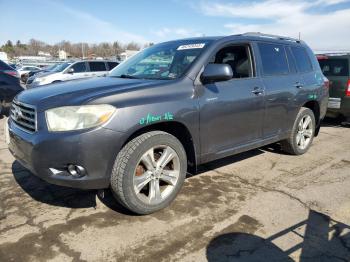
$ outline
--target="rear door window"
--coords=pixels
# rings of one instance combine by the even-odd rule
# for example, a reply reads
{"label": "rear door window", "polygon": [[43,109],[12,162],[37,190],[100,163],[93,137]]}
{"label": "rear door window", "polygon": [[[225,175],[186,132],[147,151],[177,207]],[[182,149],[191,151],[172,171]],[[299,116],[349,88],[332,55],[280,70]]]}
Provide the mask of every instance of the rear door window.
{"label": "rear door window", "polygon": [[299,72],[304,73],[312,71],[312,65],[307,53],[305,49],[301,47],[291,47],[292,52],[295,58],[295,59],[297,66]]}
{"label": "rear door window", "polygon": [[89,62],[90,71],[93,72],[103,71],[107,71],[106,67],[104,62]]}
{"label": "rear door window", "polygon": [[287,74],[289,73],[289,69],[287,61],[285,49],[283,45],[276,44],[272,43],[258,43],[258,46],[262,62],[263,74],[266,75],[278,75]]}
{"label": "rear door window", "polygon": [[73,65],[72,66],[73,70],[74,68],[74,73],[79,73],[88,71],[86,70],[86,66],[85,62],[79,62],[81,63],[77,63]]}
{"label": "rear door window", "polygon": [[327,76],[349,76],[349,64],[347,59],[343,58],[332,58],[328,59],[320,59],[319,62],[321,68],[324,75]]}

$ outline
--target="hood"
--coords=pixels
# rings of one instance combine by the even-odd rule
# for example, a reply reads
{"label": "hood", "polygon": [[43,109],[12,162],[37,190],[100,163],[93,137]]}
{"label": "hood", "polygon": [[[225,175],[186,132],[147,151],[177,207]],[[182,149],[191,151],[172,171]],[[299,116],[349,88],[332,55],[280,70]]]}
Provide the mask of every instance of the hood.
{"label": "hood", "polygon": [[110,77],[98,77],[90,79],[76,80],[52,84],[27,90],[19,94],[16,99],[20,102],[35,106],[39,112],[47,109],[61,106],[76,105],[84,104],[91,100],[110,95],[115,95],[115,94],[128,92],[132,90],[145,88],[163,83],[168,80],[155,80],[133,79],[125,79]]}

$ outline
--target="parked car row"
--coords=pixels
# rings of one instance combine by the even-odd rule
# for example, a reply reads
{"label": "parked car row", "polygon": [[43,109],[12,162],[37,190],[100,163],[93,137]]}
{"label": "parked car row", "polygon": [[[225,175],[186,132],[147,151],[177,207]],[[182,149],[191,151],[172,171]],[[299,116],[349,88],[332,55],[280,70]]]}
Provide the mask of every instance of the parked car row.
{"label": "parked car row", "polygon": [[59,63],[46,67],[41,68],[36,66],[22,66],[13,64],[11,66],[0,60],[0,115],[8,113],[9,106],[13,98],[24,89],[21,85],[20,81],[24,82],[27,89],[53,83],[65,81],[85,78],[99,76],[104,76],[108,74],[108,72],[118,65],[118,62],[112,61],[104,61],[98,60],[70,62]]}
{"label": "parked car row", "polygon": [[27,79],[26,87],[29,89],[35,87],[59,82],[72,80],[92,77],[99,76],[107,76],[108,72],[118,65],[118,62],[109,61],[94,60],[88,61],[69,62],[61,64],[53,68],[47,72],[41,72]]}

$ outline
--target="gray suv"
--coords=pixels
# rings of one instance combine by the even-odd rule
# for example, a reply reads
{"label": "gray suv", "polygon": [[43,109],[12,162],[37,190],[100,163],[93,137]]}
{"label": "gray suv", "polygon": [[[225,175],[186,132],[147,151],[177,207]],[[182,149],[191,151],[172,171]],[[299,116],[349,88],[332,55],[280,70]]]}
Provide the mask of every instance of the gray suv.
{"label": "gray suv", "polygon": [[197,165],[279,141],[284,150],[290,154],[299,155],[307,151],[320,128],[320,123],[326,113],[328,98],[328,86],[317,61],[309,47],[301,41],[284,37],[252,33],[223,37],[201,37],[161,43],[145,49],[112,70],[108,77],[73,81],[25,91],[14,99],[8,124],[8,137],[9,149],[17,160],[34,174],[53,184],[86,189],[102,189],[110,187],[117,200],[128,209],[139,214],[148,214],[169,206],[180,190],[187,172],[196,172]]}

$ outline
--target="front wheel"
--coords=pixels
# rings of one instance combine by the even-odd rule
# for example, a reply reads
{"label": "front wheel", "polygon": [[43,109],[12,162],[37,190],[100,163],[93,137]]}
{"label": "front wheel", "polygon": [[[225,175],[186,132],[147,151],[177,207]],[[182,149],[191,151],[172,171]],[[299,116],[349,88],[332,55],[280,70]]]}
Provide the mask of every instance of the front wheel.
{"label": "front wheel", "polygon": [[300,109],[293,126],[292,131],[289,138],[281,142],[283,150],[293,155],[300,155],[305,153],[310,147],[312,143],[315,133],[316,123],[313,111],[308,108],[302,108]]}
{"label": "front wheel", "polygon": [[115,197],[121,204],[133,212],[140,214],[147,214],[152,213],[168,206],[175,198],[182,186],[186,175],[187,165],[187,160],[185,151],[179,140],[170,134],[160,131],[153,131],[141,135],[135,138],[125,145],[116,158],[111,177],[111,187]]}

